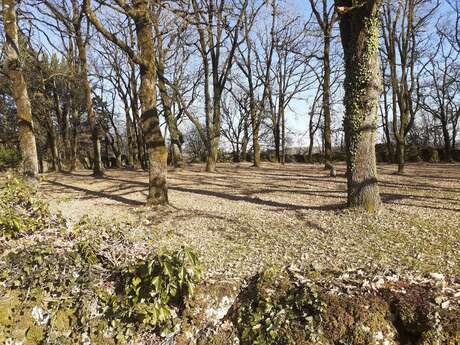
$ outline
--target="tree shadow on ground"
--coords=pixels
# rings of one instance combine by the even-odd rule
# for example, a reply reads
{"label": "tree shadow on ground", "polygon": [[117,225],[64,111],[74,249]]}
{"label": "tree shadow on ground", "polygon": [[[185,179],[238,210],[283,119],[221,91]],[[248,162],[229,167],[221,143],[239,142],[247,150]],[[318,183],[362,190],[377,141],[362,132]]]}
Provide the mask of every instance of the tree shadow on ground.
{"label": "tree shadow on ground", "polygon": [[[146,203],[135,200],[130,199],[117,195],[112,194],[108,194],[104,192],[99,191],[95,191],[88,189],[66,184],[60,182],[47,180],[46,182],[52,185],[61,187],[84,193],[91,197],[112,199],[112,200],[132,206],[139,206],[144,205]],[[103,178],[106,179],[106,177]]]}
{"label": "tree shadow on ground", "polygon": [[[340,203],[329,205],[311,206],[291,204],[270,200],[266,200],[256,197],[251,197],[240,195],[234,195],[222,192],[201,189],[189,188],[178,186],[169,186],[170,190],[194,194],[216,197],[226,199],[232,201],[242,201],[258,205],[281,208],[288,210],[306,209],[317,210],[335,210],[344,208],[346,204]],[[148,183],[146,182],[123,180],[123,179],[105,176],[104,179],[108,180],[140,185],[148,187]],[[110,198],[110,195],[104,194],[104,197]]]}
{"label": "tree shadow on ground", "polygon": [[[271,192],[278,193],[291,193],[339,199],[346,199],[346,191],[333,189],[331,190],[310,190],[306,189],[300,190],[284,188],[277,189],[275,184],[273,184],[273,189],[267,188],[263,188],[246,191],[238,191],[237,194],[231,194],[227,192],[189,187],[198,184],[210,185],[223,188],[230,188],[233,182],[227,184],[213,183],[200,176],[195,178],[188,178],[187,182],[192,183],[185,185],[173,185],[169,186],[170,190],[181,192],[220,198],[232,201],[252,203],[256,205],[272,207],[284,210],[340,210],[346,208],[346,201],[325,205],[312,206],[310,205],[300,205],[271,200],[263,199],[258,196],[254,196],[254,194],[266,194]],[[132,180],[128,180],[118,177],[111,177],[106,175],[100,179],[109,181],[120,182],[118,186],[113,185],[102,191],[96,191],[72,185],[50,180],[46,182],[52,185],[84,193],[91,198],[107,198],[131,206],[140,206],[146,204],[142,201],[135,200],[122,196],[141,192],[148,187],[148,182]],[[429,205],[418,205],[407,201],[429,200],[438,201],[450,201],[450,206],[455,206],[457,199],[434,196],[426,196],[410,194],[381,192],[382,202],[386,204],[394,204],[440,210],[455,211],[460,211],[459,208]],[[406,185],[401,183],[382,182],[379,184],[392,188]],[[73,175],[83,179],[83,175],[79,174]],[[182,177],[178,178],[174,176],[174,179],[185,181]],[[418,187],[426,187],[426,185],[418,185]],[[124,193],[114,194],[121,191]],[[142,187],[136,189],[134,186]],[[437,189],[433,185],[432,188]]]}

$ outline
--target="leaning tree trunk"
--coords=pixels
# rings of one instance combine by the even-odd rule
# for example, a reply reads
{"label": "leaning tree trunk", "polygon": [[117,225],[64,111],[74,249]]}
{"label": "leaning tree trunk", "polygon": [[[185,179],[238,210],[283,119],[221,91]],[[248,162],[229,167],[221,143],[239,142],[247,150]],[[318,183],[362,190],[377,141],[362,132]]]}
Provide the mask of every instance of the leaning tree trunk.
{"label": "leaning tree trunk", "polygon": [[16,11],[16,0],[3,0],[3,18],[5,37],[5,65],[8,77],[11,82],[11,86],[12,94],[16,104],[18,122],[19,126],[19,143],[23,161],[23,171],[26,176],[34,179],[38,177],[39,167],[37,155],[36,141],[33,129],[33,123],[30,100],[28,95],[26,82],[22,72],[22,68],[19,56],[18,33]]}
{"label": "leaning tree trunk", "polygon": [[76,41],[78,50],[80,67],[81,78],[83,83],[88,121],[91,133],[94,154],[93,171],[94,176],[103,176],[104,170],[102,163],[99,127],[95,120],[95,116],[94,112],[91,92],[91,88],[88,77],[88,70],[86,48],[79,27],[77,30]]}
{"label": "leaning tree trunk", "polygon": [[154,52],[152,25],[149,18],[148,3],[146,0],[141,0],[137,2],[139,16],[135,20],[137,38],[141,57],[144,62],[140,67],[140,77],[141,81],[140,90],[140,97],[142,112],[141,118],[142,128],[147,150],[149,170],[149,192],[147,202],[148,205],[162,205],[168,203],[167,175],[167,158],[168,152],[160,127],[159,116],[157,110],[156,85],[156,79],[155,50]]}
{"label": "leaning tree trunk", "polygon": [[379,11],[381,4],[381,0],[367,0],[360,6],[353,7],[356,1],[348,0],[336,0],[336,8],[341,15],[340,26],[341,36],[345,60],[345,114],[344,123],[347,154],[347,178],[348,206],[362,208],[370,212],[375,212],[381,204],[378,185],[376,164],[375,147],[378,109],[381,80],[378,51],[379,45]]}

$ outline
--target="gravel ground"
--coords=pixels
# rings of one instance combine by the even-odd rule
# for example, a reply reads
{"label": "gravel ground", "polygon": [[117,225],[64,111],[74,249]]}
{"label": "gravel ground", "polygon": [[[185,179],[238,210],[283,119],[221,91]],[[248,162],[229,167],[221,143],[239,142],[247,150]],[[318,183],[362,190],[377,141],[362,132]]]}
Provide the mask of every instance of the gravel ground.
{"label": "gravel ground", "polygon": [[86,215],[127,224],[126,229],[140,244],[153,243],[158,247],[171,249],[186,246],[194,248],[201,254],[206,280],[223,282],[237,282],[268,264],[304,264],[340,270],[370,265],[460,275],[460,164],[408,164],[405,176],[394,175],[395,167],[391,165],[379,165],[380,188],[384,207],[377,215],[368,215],[358,211],[345,209],[346,195],[345,165],[338,165],[338,178],[330,178],[322,166],[293,164],[282,166],[267,163],[260,169],[254,169],[248,164],[219,164],[217,173],[204,173],[202,165],[191,165],[182,170],[169,172],[170,206],[151,209],[144,206],[147,193],[148,174],[142,171],[108,170],[105,178],[97,179],[91,177],[89,171],[79,171],[72,174],[44,174],[41,187],[53,210],[60,211],[71,223]]}

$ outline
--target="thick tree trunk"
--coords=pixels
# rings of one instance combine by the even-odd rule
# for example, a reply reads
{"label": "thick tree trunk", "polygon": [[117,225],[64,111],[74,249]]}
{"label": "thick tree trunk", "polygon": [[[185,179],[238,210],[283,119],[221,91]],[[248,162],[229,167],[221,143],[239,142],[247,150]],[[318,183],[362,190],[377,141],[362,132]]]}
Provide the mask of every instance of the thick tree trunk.
{"label": "thick tree trunk", "polygon": [[354,1],[348,0],[336,0],[336,5],[341,15],[340,28],[345,60],[345,114],[344,123],[347,154],[347,176],[348,206],[362,208],[370,212],[374,212],[378,210],[381,204],[378,185],[376,164],[375,147],[379,97],[381,82],[378,51],[379,45],[379,9],[382,3],[378,0],[366,0],[362,6],[353,8]]}
{"label": "thick tree trunk", "polygon": [[167,175],[167,158],[168,152],[160,127],[159,118],[157,110],[156,87],[157,78],[156,73],[154,42],[152,27],[149,17],[149,4],[147,0],[140,0],[135,2],[139,14],[135,21],[138,44],[140,51],[140,55],[145,64],[140,66],[140,75],[141,79],[140,92],[140,98],[142,110],[141,121],[149,162],[149,193],[147,201],[147,205],[162,205],[168,203]]}
{"label": "thick tree trunk", "polygon": [[217,135],[213,135],[209,144],[209,146],[206,164],[206,171],[209,172],[215,172],[218,155],[218,150],[220,139]]}
{"label": "thick tree trunk", "polygon": [[101,155],[101,147],[99,135],[99,129],[95,117],[93,106],[91,91],[91,86],[88,77],[88,71],[86,46],[81,35],[79,26],[76,31],[76,41],[78,50],[80,67],[81,78],[84,86],[86,108],[93,146],[93,153],[94,157],[93,168],[93,172],[94,176],[103,176],[104,172]]}
{"label": "thick tree trunk", "polygon": [[12,94],[16,104],[17,115],[19,127],[19,143],[23,161],[23,171],[26,176],[35,179],[38,177],[39,169],[35,136],[30,102],[19,56],[18,33],[16,11],[16,0],[3,0],[3,18],[5,37],[5,65],[8,77],[11,83]]}

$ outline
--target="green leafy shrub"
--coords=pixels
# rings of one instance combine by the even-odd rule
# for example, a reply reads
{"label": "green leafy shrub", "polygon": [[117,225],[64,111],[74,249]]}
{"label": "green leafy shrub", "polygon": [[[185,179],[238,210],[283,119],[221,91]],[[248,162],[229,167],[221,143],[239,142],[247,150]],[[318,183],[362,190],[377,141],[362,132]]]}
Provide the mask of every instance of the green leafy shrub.
{"label": "green leafy shrub", "polygon": [[162,334],[171,333],[179,322],[178,317],[184,309],[186,298],[193,293],[194,289],[200,278],[200,271],[196,254],[192,250],[185,249],[174,253],[161,253],[157,255],[149,255],[145,260],[135,263],[120,273],[120,278],[113,293],[102,293],[101,297],[105,305],[105,315],[115,324],[141,324],[151,328]]}
{"label": "green leafy shrub", "polygon": [[5,171],[5,170],[18,168],[20,164],[22,159],[19,151],[13,148],[1,147],[0,148],[0,171]]}
{"label": "green leafy shrub", "polygon": [[22,180],[16,177],[9,177],[4,185],[0,186],[0,237],[14,238],[26,233],[31,233],[52,226],[56,226],[62,221],[60,217],[51,215],[47,204],[39,199],[34,188],[28,185]]}
{"label": "green leafy shrub", "polygon": [[[140,334],[169,334],[179,323],[181,314],[186,306],[186,299],[193,293],[195,284],[199,281],[200,272],[197,256],[191,251],[186,249],[171,253],[151,254],[144,260],[139,260],[122,267],[116,267],[104,261],[104,255],[100,251],[99,242],[78,241],[72,247],[62,248],[56,247],[55,243],[43,242],[11,252],[0,261],[0,344],[9,338],[31,344],[70,344],[83,343],[86,336],[92,344],[125,344]],[[34,339],[30,331],[33,327]]]}

